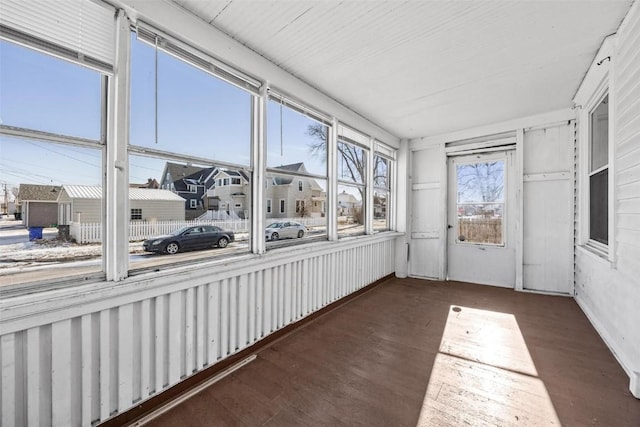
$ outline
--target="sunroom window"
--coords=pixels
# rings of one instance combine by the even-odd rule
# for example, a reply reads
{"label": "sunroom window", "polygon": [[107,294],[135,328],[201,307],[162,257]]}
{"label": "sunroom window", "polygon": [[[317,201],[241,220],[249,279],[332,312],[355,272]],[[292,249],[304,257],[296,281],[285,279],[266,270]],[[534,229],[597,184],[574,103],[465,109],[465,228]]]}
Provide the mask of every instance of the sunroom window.
{"label": "sunroom window", "polygon": [[590,150],[589,173],[589,239],[602,245],[608,245],[608,203],[609,161],[608,157],[609,145],[609,128],[608,124],[609,116],[608,94],[597,105],[590,113]]}
{"label": "sunroom window", "polygon": [[[0,282],[16,284],[41,280],[51,281],[81,275],[97,274],[101,271],[102,243],[102,169],[104,142],[102,125],[104,114],[102,109],[106,76],[102,73],[74,63],[0,39],[0,85],[2,92],[0,99],[0,183],[6,185],[8,200],[14,204],[9,215],[2,217],[2,232],[9,226],[15,231],[13,238],[0,240],[0,263],[9,267],[0,270]],[[50,265],[46,272],[40,268],[44,260]],[[53,267],[68,264],[64,269]]]}
{"label": "sunroom window", "polygon": [[280,95],[271,92],[268,103],[267,114],[267,173],[266,180],[271,184],[265,187],[266,200],[279,197],[279,208],[277,212],[272,210],[267,206],[265,210],[265,237],[267,241],[267,247],[302,241],[312,238],[326,238],[327,219],[325,210],[327,193],[327,147],[330,125],[329,120],[307,108]]}
{"label": "sunroom window", "polygon": [[[250,222],[249,211],[242,206],[250,206],[252,172],[250,168],[253,94],[209,72],[217,68],[207,65],[207,56],[195,56],[173,40],[163,39],[159,43],[149,29],[140,29],[132,34],[131,48],[130,183],[144,182],[154,178],[158,180],[161,188],[173,188],[174,192],[146,189],[145,225],[130,224],[130,237],[131,268],[144,268],[177,262],[194,262],[199,259],[249,251]],[[157,254],[167,253],[168,240],[157,238],[196,224],[215,225],[234,236],[226,247],[217,247],[216,236],[203,236],[209,240],[195,242],[177,235],[178,253],[169,257],[158,257]],[[130,204],[136,202],[132,194]]]}
{"label": "sunroom window", "polygon": [[378,153],[374,156],[373,177],[373,230],[376,232],[387,230],[390,228],[389,220],[390,218],[390,175],[392,160]]}
{"label": "sunroom window", "polygon": [[338,179],[337,210],[338,236],[343,237],[364,234],[366,220],[367,162],[369,138],[362,134],[341,124],[338,128],[337,159]]}

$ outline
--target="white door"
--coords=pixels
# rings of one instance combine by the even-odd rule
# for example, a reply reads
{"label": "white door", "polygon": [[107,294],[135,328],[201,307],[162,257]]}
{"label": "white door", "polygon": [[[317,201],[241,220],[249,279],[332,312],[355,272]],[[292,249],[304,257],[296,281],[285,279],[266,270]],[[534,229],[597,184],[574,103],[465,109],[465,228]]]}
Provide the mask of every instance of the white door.
{"label": "white door", "polygon": [[514,150],[509,151],[467,155],[450,157],[448,161],[448,205],[447,276],[449,280],[461,281],[514,288],[516,272],[515,263],[515,220],[516,216]]}

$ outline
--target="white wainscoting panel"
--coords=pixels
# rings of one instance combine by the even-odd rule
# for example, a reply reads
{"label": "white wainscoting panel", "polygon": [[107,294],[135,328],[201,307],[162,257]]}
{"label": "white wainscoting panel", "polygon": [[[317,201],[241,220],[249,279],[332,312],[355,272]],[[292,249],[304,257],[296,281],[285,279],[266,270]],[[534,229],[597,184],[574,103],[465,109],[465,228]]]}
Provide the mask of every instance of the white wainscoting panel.
{"label": "white wainscoting panel", "polygon": [[395,261],[395,241],[400,233],[383,233],[337,242],[329,242],[279,249],[260,256],[250,255],[243,260],[218,261],[172,272],[146,274],[115,283],[103,282],[2,300],[0,359],[2,369],[1,422],[3,426],[43,425],[62,426],[89,426],[124,411],[195,373],[253,344],[275,331],[307,316],[317,310],[392,273]]}

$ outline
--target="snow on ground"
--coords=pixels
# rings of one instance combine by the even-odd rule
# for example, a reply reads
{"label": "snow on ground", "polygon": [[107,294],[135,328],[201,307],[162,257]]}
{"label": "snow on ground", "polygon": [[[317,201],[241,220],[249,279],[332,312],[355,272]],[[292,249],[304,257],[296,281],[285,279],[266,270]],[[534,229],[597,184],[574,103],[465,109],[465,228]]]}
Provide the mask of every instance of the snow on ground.
{"label": "snow on ground", "polygon": [[[70,242],[66,242],[56,239],[40,239],[35,241],[30,241],[19,243],[0,245],[0,269],[11,267],[15,267],[23,263],[39,263],[66,262],[84,260],[102,257],[102,247],[100,243],[92,244],[79,244]],[[133,255],[145,253],[142,247],[142,242],[133,242],[129,244],[129,253]],[[236,234],[237,241],[247,240],[249,235]]]}
{"label": "snow on ground", "polygon": [[[60,262],[96,258],[102,256],[102,248],[100,244],[79,244],[60,241],[56,239],[42,239],[40,240],[4,245],[0,245],[0,268],[9,267],[4,263],[13,263],[12,267],[18,262]],[[142,242],[137,242],[129,244],[130,253],[143,253]]]}

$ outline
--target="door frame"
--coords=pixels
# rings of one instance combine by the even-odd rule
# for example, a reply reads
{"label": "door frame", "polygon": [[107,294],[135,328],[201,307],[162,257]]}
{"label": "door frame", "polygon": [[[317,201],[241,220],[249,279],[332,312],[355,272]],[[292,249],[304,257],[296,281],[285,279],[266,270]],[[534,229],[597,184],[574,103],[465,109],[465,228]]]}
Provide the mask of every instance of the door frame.
{"label": "door frame", "polygon": [[483,137],[475,140],[459,141],[455,140],[445,144],[443,154],[445,166],[442,171],[442,177],[443,189],[442,193],[444,201],[443,205],[444,211],[442,228],[444,237],[441,247],[443,263],[443,275],[442,280],[446,280],[449,270],[448,247],[449,194],[449,157],[456,155],[462,155],[496,151],[505,151],[506,146],[514,150],[514,162],[515,190],[514,211],[515,231],[514,235],[515,243],[515,275],[514,290],[523,291],[523,240],[524,236],[523,223],[523,214],[524,163],[523,156],[524,128],[519,128],[506,137],[502,135],[494,137]]}
{"label": "door frame", "polygon": [[[516,244],[515,233],[515,147],[511,146],[505,149],[476,152],[472,154],[458,154],[447,158],[449,178],[447,215],[448,219],[446,240],[447,246],[447,255],[449,259],[447,274],[447,280],[461,281],[515,289],[515,248]],[[501,243],[483,243],[470,239],[458,240],[460,221],[460,191],[464,191],[459,185],[459,168],[465,165],[490,164],[502,164],[502,179],[500,184],[502,195],[501,200],[491,203],[502,204],[502,210],[500,226]],[[474,207],[480,202],[478,193],[475,198]]]}

